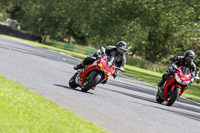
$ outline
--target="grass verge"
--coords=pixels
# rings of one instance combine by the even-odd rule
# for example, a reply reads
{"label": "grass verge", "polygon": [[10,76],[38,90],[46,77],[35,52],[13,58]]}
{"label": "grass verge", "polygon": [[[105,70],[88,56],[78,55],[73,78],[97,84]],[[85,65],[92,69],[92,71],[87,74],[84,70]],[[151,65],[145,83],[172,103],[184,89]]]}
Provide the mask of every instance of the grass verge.
{"label": "grass verge", "polygon": [[[125,65],[126,72],[124,73],[123,74],[136,79],[143,81],[152,85],[156,87],[158,82],[160,82],[162,75],[162,73],[155,72],[148,70],[136,67],[135,66]],[[184,92],[183,97],[193,100],[197,102],[200,102],[200,85],[195,83],[191,86],[189,86],[189,89],[188,89]],[[23,40],[21,41],[26,42],[34,45],[37,46],[45,48],[50,49],[57,51],[62,52],[69,55],[82,59],[86,57],[87,55],[82,54],[73,52],[60,49],[54,47],[41,44],[31,41],[20,39],[18,40]],[[8,37],[7,35],[6,37]],[[18,39],[17,37],[16,39]]]}
{"label": "grass verge", "polygon": [[26,132],[33,133],[71,133],[103,133],[107,132],[95,125],[74,114],[74,113],[60,107],[54,103],[36,94],[31,92],[26,88],[12,81],[7,80],[1,76],[0,77],[0,132],[3,133],[28,133]]}

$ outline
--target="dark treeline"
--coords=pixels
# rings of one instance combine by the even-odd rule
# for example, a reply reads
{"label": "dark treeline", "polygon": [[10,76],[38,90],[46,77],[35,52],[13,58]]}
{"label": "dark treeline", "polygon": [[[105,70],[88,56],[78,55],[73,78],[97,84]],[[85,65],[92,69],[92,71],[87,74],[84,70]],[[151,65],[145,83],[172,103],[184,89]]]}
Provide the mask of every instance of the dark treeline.
{"label": "dark treeline", "polygon": [[61,40],[68,39],[69,42],[72,37],[78,44],[85,45],[94,45],[94,46],[115,44],[117,41],[122,40],[126,41],[128,45],[132,47],[130,51],[134,54],[152,62],[157,62],[164,63],[169,62],[169,59],[177,55],[183,55],[186,50],[189,49],[193,50],[197,53],[196,63],[199,67],[200,63],[199,55],[200,53],[200,0],[0,0],[0,9],[1,13],[19,21],[22,29],[33,33],[45,36],[49,36],[54,39]]}

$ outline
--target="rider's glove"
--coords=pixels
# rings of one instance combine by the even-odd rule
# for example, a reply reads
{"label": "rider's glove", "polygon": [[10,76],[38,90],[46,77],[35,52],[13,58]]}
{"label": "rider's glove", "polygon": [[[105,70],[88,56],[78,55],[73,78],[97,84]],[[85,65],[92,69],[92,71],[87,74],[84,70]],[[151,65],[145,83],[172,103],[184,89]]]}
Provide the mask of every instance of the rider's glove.
{"label": "rider's glove", "polygon": [[194,78],[191,78],[190,83],[191,84],[194,82]]}
{"label": "rider's glove", "polygon": [[170,70],[173,70],[173,68],[170,64],[168,68],[170,72]]}

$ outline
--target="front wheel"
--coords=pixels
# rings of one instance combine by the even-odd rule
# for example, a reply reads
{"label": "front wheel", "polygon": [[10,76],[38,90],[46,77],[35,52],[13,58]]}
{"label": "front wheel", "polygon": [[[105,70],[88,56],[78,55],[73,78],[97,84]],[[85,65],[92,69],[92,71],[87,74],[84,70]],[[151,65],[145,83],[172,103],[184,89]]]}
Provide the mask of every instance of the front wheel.
{"label": "front wheel", "polygon": [[78,74],[78,72],[76,72],[71,78],[69,81],[69,85],[71,88],[75,88],[78,87],[78,84],[76,84],[75,79]]}
{"label": "front wheel", "polygon": [[81,91],[86,92],[91,89],[91,88],[96,86],[99,82],[100,81],[102,76],[101,73],[97,73],[95,77],[91,80],[89,82],[85,81],[84,85],[82,86]]}
{"label": "front wheel", "polygon": [[180,89],[179,87],[176,87],[172,93],[172,94],[167,103],[167,106],[172,106],[173,104],[176,100],[179,95]]}
{"label": "front wheel", "polygon": [[163,103],[165,101],[161,98],[159,90],[156,95],[156,101],[159,103]]}

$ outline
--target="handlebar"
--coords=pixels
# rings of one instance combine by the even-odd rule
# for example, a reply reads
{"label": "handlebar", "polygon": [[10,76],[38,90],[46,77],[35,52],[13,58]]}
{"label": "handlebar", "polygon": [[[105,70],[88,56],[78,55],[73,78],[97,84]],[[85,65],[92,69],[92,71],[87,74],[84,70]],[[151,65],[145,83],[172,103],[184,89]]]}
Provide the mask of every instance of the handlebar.
{"label": "handlebar", "polygon": [[194,78],[196,80],[200,80],[200,77],[196,76],[192,76],[191,78]]}
{"label": "handlebar", "polygon": [[95,60],[100,60],[101,59],[106,55],[104,54],[101,55],[97,57],[95,56],[90,57]]}
{"label": "handlebar", "polygon": [[174,69],[180,72],[180,70],[178,68]]}
{"label": "handlebar", "polygon": [[180,71],[176,65],[174,64],[172,64],[172,67],[176,70],[180,72]]}

